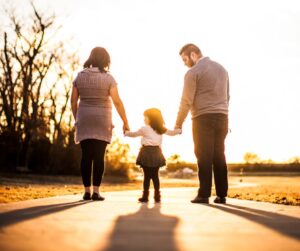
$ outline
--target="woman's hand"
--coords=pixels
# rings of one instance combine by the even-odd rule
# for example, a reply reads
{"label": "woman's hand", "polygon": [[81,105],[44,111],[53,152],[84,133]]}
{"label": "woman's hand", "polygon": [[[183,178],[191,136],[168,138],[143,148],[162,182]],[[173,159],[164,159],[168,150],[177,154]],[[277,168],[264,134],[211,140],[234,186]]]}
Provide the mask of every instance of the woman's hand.
{"label": "woman's hand", "polygon": [[130,131],[130,129],[128,123],[124,123],[123,126],[123,133],[124,135],[126,131]]}

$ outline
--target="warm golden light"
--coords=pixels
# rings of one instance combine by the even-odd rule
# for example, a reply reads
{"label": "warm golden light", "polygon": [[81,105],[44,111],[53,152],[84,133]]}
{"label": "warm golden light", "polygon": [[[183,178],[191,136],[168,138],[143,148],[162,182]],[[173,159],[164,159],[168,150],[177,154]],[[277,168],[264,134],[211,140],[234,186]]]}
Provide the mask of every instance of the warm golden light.
{"label": "warm golden light", "polygon": [[[299,85],[300,81],[300,35],[298,27],[300,22],[300,5],[298,1],[217,1],[198,1],[194,0],[176,1],[136,1],[132,0],[92,1],[78,1],[62,0],[48,1],[36,0],[37,6],[45,10],[52,10],[57,13],[58,20],[63,26],[64,35],[73,35],[75,44],[79,44],[79,55],[83,63],[88,56],[91,49],[96,46],[103,46],[109,51],[112,60],[111,71],[119,85],[120,94],[125,105],[131,129],[134,130],[143,125],[143,110],[152,107],[158,107],[162,111],[167,127],[173,128],[180,100],[184,75],[187,70],[178,53],[182,45],[190,41],[200,46],[204,55],[208,56],[224,65],[229,72],[231,88],[230,115],[230,130],[226,143],[227,158],[229,162],[243,161],[243,157],[246,152],[256,153],[263,159],[271,159],[275,161],[284,161],[300,154],[300,104],[298,98],[300,91]],[[193,147],[190,117],[184,124],[182,135],[174,138],[164,137],[163,150],[166,156],[177,153],[184,159],[194,161]],[[121,121],[115,112],[114,120],[116,136],[122,137]],[[139,146],[138,140],[124,139],[131,147],[133,153],[137,154]],[[26,8],[25,2],[16,0],[9,3],[22,4]]]}

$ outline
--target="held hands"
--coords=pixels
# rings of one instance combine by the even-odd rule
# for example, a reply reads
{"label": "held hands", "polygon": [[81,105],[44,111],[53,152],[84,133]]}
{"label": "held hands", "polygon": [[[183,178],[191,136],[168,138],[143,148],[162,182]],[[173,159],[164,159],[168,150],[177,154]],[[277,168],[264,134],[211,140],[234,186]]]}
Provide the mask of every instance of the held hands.
{"label": "held hands", "polygon": [[128,123],[124,123],[123,126],[123,133],[124,135],[126,131],[130,131],[130,129]]}
{"label": "held hands", "polygon": [[175,125],[174,130],[175,131],[179,134],[182,134],[182,126]]}
{"label": "held hands", "polygon": [[182,134],[182,129],[180,128],[176,128],[173,130],[177,133],[175,134]]}

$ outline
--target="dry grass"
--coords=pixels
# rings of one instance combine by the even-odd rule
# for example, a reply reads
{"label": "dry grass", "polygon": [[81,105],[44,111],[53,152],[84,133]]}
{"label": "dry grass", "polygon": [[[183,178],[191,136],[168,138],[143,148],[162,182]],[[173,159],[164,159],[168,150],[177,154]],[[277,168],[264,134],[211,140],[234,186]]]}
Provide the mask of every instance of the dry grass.
{"label": "dry grass", "polygon": [[[83,193],[83,187],[80,177],[60,176],[29,175],[1,174],[0,179],[0,203],[6,203],[26,200],[31,199],[35,199],[54,196],[75,194],[79,194]],[[104,181],[101,186],[101,192],[114,191],[136,190],[142,189],[142,181],[130,181],[122,179],[118,179],[104,178]],[[162,187],[194,187],[198,185],[193,180],[173,180],[165,179],[162,183]]]}
{"label": "dry grass", "polygon": [[233,188],[229,189],[228,197],[242,199],[259,201],[268,202],[279,204],[292,205],[300,205],[300,176],[293,177],[275,176],[276,177],[270,176],[260,176],[258,177],[243,177],[241,182],[239,177],[232,177],[231,180],[233,182],[248,183],[256,184],[256,186],[250,187]]}
{"label": "dry grass", "polygon": [[[73,194],[81,194],[83,190],[80,177],[74,177],[51,176],[31,175],[5,175],[1,174],[0,181],[0,203],[6,203],[18,201],[48,197],[53,196]],[[232,176],[229,180],[232,186],[229,190],[228,197],[242,199],[261,201],[290,205],[300,205],[300,177],[268,176],[242,177]],[[119,191],[141,189],[142,187],[141,181],[112,180],[105,178],[100,191]],[[161,182],[162,187],[197,187],[199,182],[195,179],[190,180],[180,179],[162,179]],[[256,185],[254,186],[237,187],[236,185],[248,184]]]}

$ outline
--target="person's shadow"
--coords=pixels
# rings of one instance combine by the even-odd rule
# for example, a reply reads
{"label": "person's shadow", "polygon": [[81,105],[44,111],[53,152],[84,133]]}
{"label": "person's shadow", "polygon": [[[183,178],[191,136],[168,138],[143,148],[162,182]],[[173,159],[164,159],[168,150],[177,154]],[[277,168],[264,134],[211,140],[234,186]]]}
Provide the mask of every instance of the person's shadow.
{"label": "person's shadow", "polygon": [[141,250],[146,251],[153,250],[176,251],[178,250],[175,240],[175,229],[179,221],[177,217],[160,214],[160,204],[155,204],[151,209],[148,204],[141,204],[140,209],[135,213],[123,216],[119,216],[116,221],[113,231],[110,236],[108,244],[104,250],[107,251],[139,251]]}
{"label": "person's shadow", "polygon": [[85,204],[91,201],[85,201],[81,200],[79,201],[70,202],[66,203],[62,203],[47,205],[36,206],[27,208],[18,209],[2,213],[0,213],[0,228],[8,226],[17,223],[28,220],[45,215],[54,213]]}
{"label": "person's shadow", "polygon": [[264,226],[272,230],[294,239],[300,240],[300,219],[295,217],[285,215],[267,211],[240,206],[235,205],[226,203],[228,204],[218,205],[209,204],[208,206],[224,211],[228,213],[234,214]]}

